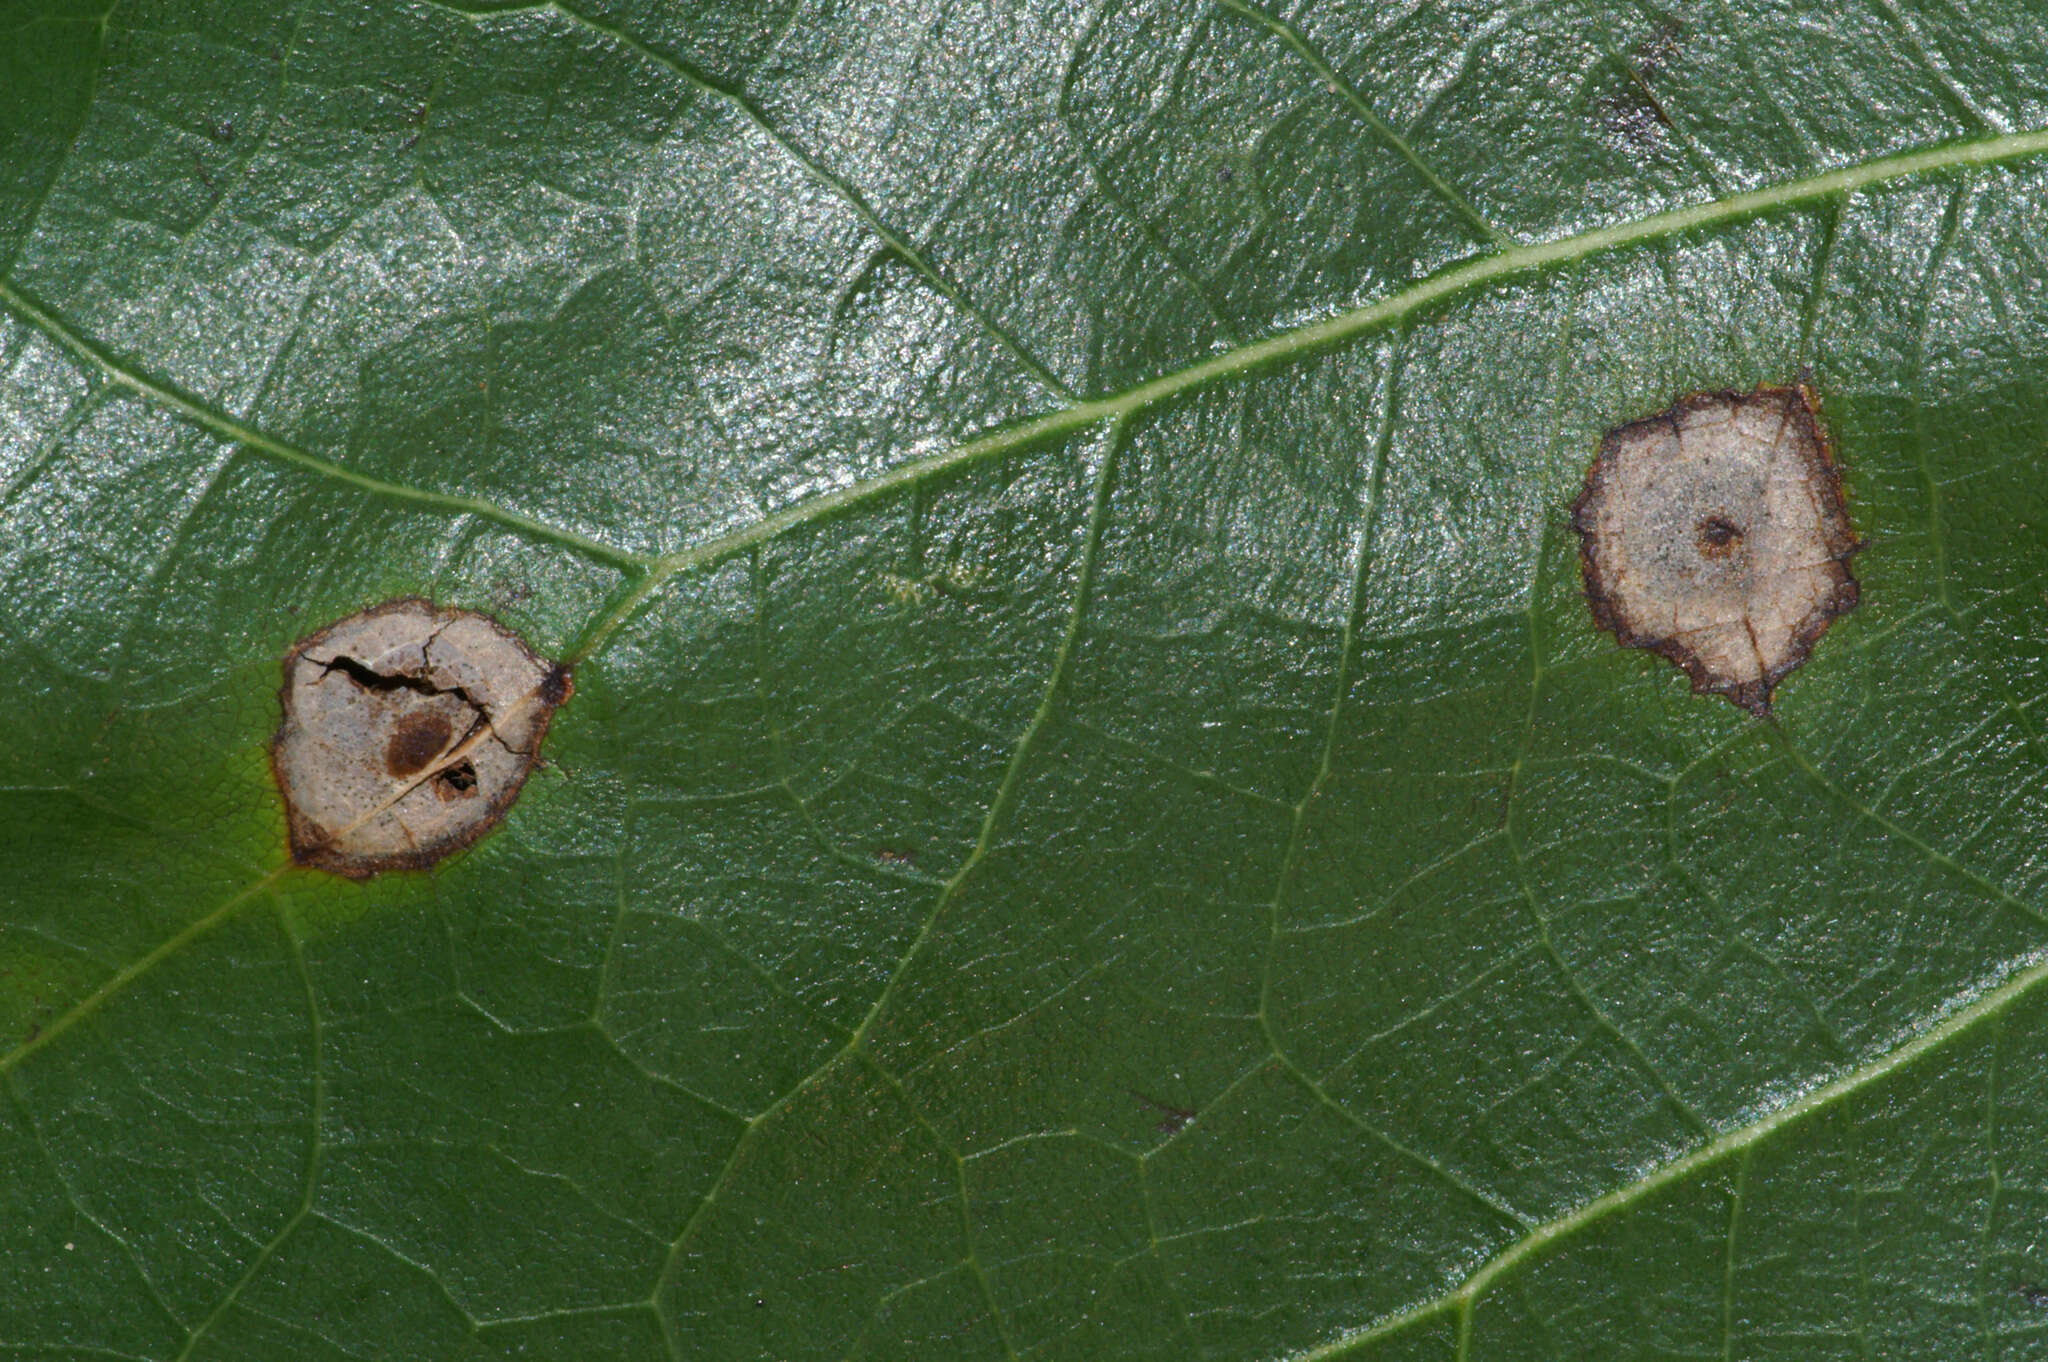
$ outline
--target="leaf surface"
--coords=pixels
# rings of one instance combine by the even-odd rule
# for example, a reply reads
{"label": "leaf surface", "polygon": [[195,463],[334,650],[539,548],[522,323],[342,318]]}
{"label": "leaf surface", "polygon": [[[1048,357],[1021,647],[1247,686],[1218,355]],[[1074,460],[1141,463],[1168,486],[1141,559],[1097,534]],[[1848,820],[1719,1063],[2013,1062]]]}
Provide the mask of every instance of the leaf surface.
{"label": "leaf surface", "polygon": [[[2048,27],[2031,1],[1650,6],[653,3],[4,3],[0,3],[0,1347],[21,1358],[1384,1358],[2005,1356],[2038,1348],[2048,1300],[2044,946],[2044,264]],[[1689,392],[1805,379],[1820,396],[1861,536],[1861,595],[1758,721],[1596,629],[1568,512],[1603,432]],[[577,671],[537,772],[501,830],[436,870],[351,882],[291,866],[266,751],[292,641],[381,599],[410,594],[492,614]]]}

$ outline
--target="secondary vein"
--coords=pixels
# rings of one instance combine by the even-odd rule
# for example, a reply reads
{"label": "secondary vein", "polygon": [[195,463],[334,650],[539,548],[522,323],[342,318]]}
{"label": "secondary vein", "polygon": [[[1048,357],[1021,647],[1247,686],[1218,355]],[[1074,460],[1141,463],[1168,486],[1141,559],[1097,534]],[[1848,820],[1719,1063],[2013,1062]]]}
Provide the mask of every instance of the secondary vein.
{"label": "secondary vein", "polygon": [[630,570],[647,566],[648,558],[478,498],[423,489],[365,474],[299,448],[213,408],[194,397],[123,362],[13,284],[0,279],[0,306],[113,382],[179,414],[216,435],[283,463],[379,496],[489,520],[541,540],[553,542],[603,562]]}
{"label": "secondary vein", "polygon": [[1358,1354],[1379,1340],[1451,1312],[1468,1313],[1493,1282],[1550,1246],[1693,1175],[1755,1147],[1776,1132],[1839,1103],[2002,1016],[2048,980],[2048,961],[2037,961],[1901,1045],[1808,1091],[1805,1095],[1699,1145],[1686,1154],[1531,1230],[1491,1258],[1456,1288],[1302,1355],[1300,1362],[1328,1362]]}

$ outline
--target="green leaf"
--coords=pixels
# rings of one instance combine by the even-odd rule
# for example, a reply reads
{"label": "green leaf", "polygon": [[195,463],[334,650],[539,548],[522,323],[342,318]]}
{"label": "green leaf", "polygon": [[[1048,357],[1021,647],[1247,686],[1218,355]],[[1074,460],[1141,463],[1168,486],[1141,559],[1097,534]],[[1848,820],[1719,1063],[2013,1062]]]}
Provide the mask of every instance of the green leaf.
{"label": "green leaf", "polygon": [[[0,0],[0,1355],[30,1359],[1947,1357],[2037,1352],[2048,1320],[2048,1089],[2030,1061],[2048,1030],[2048,738],[2047,439],[2048,26],[2034,0],[1692,6],[1319,3],[799,5],[758,0],[519,3]],[[1585,603],[1568,510],[1602,434],[1681,395],[1808,378],[1845,471],[1863,595],[1757,720],[1598,630]],[[267,749],[292,641],[382,598],[416,593],[496,616],[577,671],[537,772],[503,828],[437,870],[350,882],[290,865]]]}

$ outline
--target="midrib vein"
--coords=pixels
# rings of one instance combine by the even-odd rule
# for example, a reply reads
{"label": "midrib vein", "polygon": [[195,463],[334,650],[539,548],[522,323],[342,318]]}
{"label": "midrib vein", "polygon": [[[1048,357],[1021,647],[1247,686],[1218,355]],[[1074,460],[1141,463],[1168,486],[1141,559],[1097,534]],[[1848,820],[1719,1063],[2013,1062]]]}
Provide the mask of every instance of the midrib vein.
{"label": "midrib vein", "polygon": [[1079,402],[906,462],[881,475],[791,505],[740,528],[661,557],[623,600],[594,624],[575,653],[578,660],[598,652],[615,629],[677,574],[717,563],[797,527],[828,517],[868,500],[1104,422],[1126,418],[1161,403],[1249,371],[1303,357],[1400,322],[1434,304],[1492,283],[1632,245],[1755,217],[1780,208],[1848,195],[1869,187],[1926,173],[1994,165],[2048,152],[2048,129],[2030,131],[1906,152],[1542,243],[1514,246],[1443,271],[1380,300],[1230,350],[1110,396]]}
{"label": "midrib vein", "polygon": [[793,504],[727,532],[658,558],[636,554],[474,497],[430,491],[369,476],[276,439],[127,366],[6,280],[0,278],[0,305],[114,381],[251,450],[368,492],[456,513],[472,514],[622,567],[635,577],[618,602],[592,623],[570,659],[579,662],[598,652],[616,629],[680,572],[713,565],[791,530],[976,463],[996,459],[1099,423],[1125,418],[1166,401],[1249,371],[1303,357],[1406,319],[1421,309],[1491,283],[1636,244],[1762,215],[1774,209],[1847,195],[1878,184],[1934,172],[1994,165],[2048,152],[2048,128],[1905,152],[1541,243],[1513,246],[1445,270],[1380,300],[1231,349],[1110,396],[1080,401],[905,462],[881,474]]}

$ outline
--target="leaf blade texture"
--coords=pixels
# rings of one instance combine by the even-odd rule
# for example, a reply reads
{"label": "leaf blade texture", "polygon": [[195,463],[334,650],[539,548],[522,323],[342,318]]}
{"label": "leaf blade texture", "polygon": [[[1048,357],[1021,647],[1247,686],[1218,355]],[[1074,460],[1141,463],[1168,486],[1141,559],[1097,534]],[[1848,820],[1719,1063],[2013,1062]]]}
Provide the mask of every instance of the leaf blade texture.
{"label": "leaf blade texture", "polygon": [[[1667,18],[1637,6],[519,4],[112,6],[17,0],[0,12],[0,921],[0,1344],[26,1357],[1340,1357],[2021,1355],[2035,1346],[2048,1273],[2034,1232],[2048,1109],[2028,1054],[2042,1024],[2043,546],[2040,216],[2048,110],[2028,79],[2048,40],[2030,5],[1727,6]],[[1858,534],[1861,595],[1756,721],[1599,631],[1583,600],[1569,509],[1604,432],[1696,392],[1804,382],[1821,394]],[[291,641],[377,601],[414,594],[494,615],[577,678],[506,825],[434,872],[348,882],[292,868],[265,757]]]}

